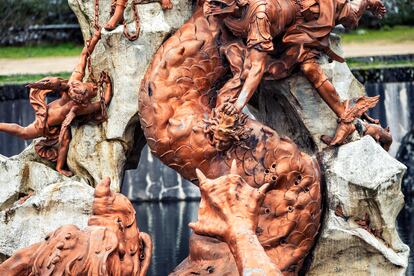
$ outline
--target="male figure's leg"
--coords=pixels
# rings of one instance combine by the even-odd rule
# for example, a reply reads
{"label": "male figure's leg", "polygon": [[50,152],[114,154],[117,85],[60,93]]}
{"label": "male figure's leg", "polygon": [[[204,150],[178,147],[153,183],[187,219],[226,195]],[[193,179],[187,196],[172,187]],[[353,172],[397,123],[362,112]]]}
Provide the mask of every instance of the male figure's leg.
{"label": "male figure's leg", "polygon": [[105,26],[105,29],[109,31],[115,29],[116,26],[122,21],[123,21],[123,14],[126,7],[127,1],[128,0],[118,0],[115,2],[115,6],[114,13],[110,19]]}
{"label": "male figure's leg", "polygon": [[343,114],[345,110],[345,105],[340,100],[340,98],[335,88],[331,82],[330,82],[316,59],[310,59],[301,64],[301,70],[303,73],[312,84],[318,92],[321,97],[334,112],[340,118]]}
{"label": "male figure's leg", "polygon": [[66,166],[67,156],[69,148],[69,144],[71,139],[71,136],[70,129],[66,129],[62,139],[60,142],[58,153],[58,157],[57,161],[56,170],[60,173],[66,176],[71,176],[74,174],[70,171],[63,168]]}

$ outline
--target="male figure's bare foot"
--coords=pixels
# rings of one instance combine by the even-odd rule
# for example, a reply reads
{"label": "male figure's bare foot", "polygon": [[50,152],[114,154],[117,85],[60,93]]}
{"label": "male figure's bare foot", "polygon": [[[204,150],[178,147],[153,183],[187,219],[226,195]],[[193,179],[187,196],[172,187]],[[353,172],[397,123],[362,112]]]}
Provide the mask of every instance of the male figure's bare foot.
{"label": "male figure's bare foot", "polygon": [[73,172],[69,171],[70,170],[57,169],[58,172],[63,175],[67,177],[70,177],[74,175]]}

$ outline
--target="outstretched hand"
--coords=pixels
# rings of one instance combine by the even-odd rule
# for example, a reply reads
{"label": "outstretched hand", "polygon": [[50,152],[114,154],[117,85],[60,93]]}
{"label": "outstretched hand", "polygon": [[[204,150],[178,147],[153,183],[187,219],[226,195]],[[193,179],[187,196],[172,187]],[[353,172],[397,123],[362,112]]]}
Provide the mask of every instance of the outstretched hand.
{"label": "outstretched hand", "polygon": [[74,110],[71,110],[67,115],[65,119],[62,123],[60,132],[59,137],[59,143],[61,144],[64,138],[65,133],[72,122],[76,117],[76,112],[75,114]]}
{"label": "outstretched hand", "polygon": [[380,19],[382,19],[385,15],[387,11],[384,5],[381,0],[369,0],[369,9],[373,14],[375,16],[379,18]]}
{"label": "outstretched hand", "polygon": [[241,231],[252,232],[254,233],[258,222],[259,211],[266,194],[271,188],[271,184],[265,184],[258,189],[252,187],[242,178],[237,174],[236,161],[233,160],[231,171],[229,175],[213,180],[207,179],[200,170],[196,170],[199,181],[199,185],[201,193],[201,199],[197,222],[189,225],[197,234],[211,236],[227,242],[231,240]]}
{"label": "outstretched hand", "polygon": [[240,112],[237,108],[235,104],[235,103],[237,99],[236,98],[234,99],[230,99],[219,106],[218,106],[217,110],[220,111],[224,112],[226,115],[231,116],[236,114]]}

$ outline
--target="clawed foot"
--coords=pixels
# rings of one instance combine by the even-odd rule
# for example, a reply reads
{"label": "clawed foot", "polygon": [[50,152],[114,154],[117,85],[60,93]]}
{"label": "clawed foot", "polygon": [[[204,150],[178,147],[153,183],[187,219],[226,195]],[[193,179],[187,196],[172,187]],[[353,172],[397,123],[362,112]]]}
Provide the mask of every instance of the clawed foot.
{"label": "clawed foot", "polygon": [[63,175],[67,177],[70,177],[74,175],[71,171],[61,169],[57,169],[58,172]]}
{"label": "clawed foot", "polygon": [[172,4],[171,0],[160,0],[161,6],[163,10],[173,9],[171,8],[173,8],[173,4]]}

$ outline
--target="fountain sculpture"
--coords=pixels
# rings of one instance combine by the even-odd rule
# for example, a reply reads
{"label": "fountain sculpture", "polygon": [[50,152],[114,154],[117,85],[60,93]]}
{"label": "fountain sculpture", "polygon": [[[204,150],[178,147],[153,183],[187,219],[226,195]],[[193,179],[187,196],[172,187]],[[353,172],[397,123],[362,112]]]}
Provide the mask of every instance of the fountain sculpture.
{"label": "fountain sculpture", "polygon": [[[376,105],[378,98],[362,96],[341,101],[336,89],[322,68],[319,59],[324,56],[342,63],[344,59],[329,47],[329,36],[335,25],[356,26],[364,11],[369,10],[380,18],[387,12],[380,0],[331,1],[255,0],[199,0],[192,17],[159,47],[147,69],[140,86],[138,112],[140,124],[151,152],[163,162],[200,188],[201,198],[198,222],[189,225],[195,232],[191,238],[190,255],[170,275],[208,274],[223,275],[297,275],[302,271],[305,261],[315,244],[321,227],[322,211],[322,176],[320,164],[329,166],[306,153],[289,138],[281,135],[266,125],[244,114],[243,110],[263,80],[276,80],[288,77],[299,69],[338,118],[338,127],[333,138],[326,135],[319,138],[331,147],[341,145],[350,141],[354,132],[373,137],[387,151],[393,141],[388,129],[382,129],[377,120],[367,116],[367,110]],[[19,275],[34,273],[64,274],[95,273],[101,275],[144,275],[149,265],[151,242],[147,234],[138,232],[132,206],[124,196],[111,192],[109,178],[96,187],[93,214],[85,230],[80,230],[75,226],[63,226],[47,237],[45,241],[19,251],[0,266],[0,270]],[[29,85],[32,95],[39,94],[41,103],[32,101],[37,117],[35,123],[25,130],[33,129],[33,135],[25,136],[13,130],[17,127],[0,123],[0,129],[24,138],[46,137],[47,150],[37,147],[38,155],[57,162],[57,170],[66,175],[72,174],[64,169],[70,136],[69,125],[79,114],[88,120],[101,121],[106,118],[105,110],[110,101],[112,85],[108,74],[103,73],[97,85],[82,82],[88,60],[101,37],[98,21],[99,6],[96,0],[95,7],[94,34],[82,53],[81,60],[69,81],[51,77]],[[126,0],[112,1],[111,19],[105,26],[106,31],[116,30],[117,24],[122,23]],[[45,94],[59,90],[65,108],[55,109],[54,102],[45,106]],[[135,0],[132,5],[137,31],[131,36],[125,22],[123,32],[129,41],[138,40],[140,25]],[[104,82],[107,86],[104,94],[101,90],[99,102],[91,102]],[[161,2],[163,10],[172,8],[172,3],[166,0]],[[342,207],[338,205],[338,217],[344,218]],[[61,150],[50,149],[57,141]],[[372,232],[367,222],[364,230],[379,234]]]}

